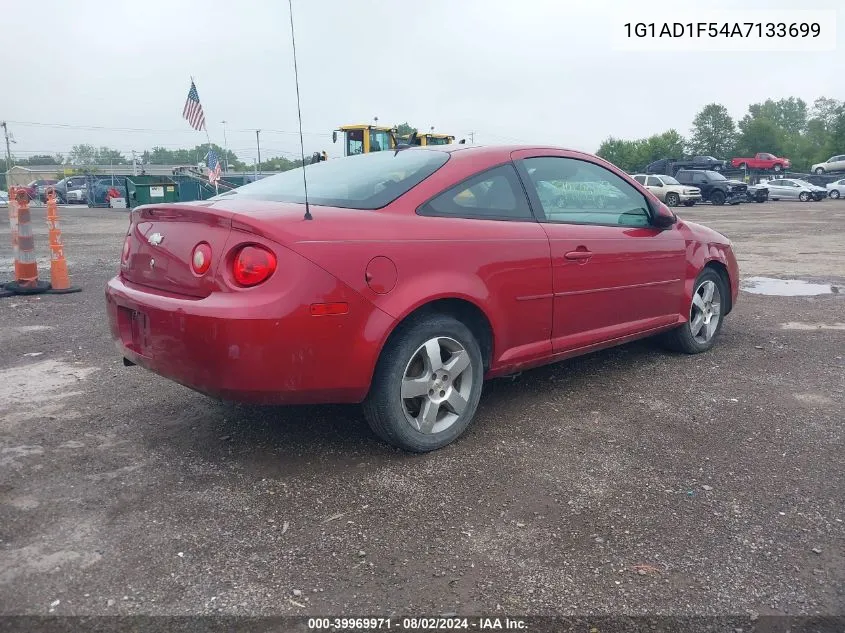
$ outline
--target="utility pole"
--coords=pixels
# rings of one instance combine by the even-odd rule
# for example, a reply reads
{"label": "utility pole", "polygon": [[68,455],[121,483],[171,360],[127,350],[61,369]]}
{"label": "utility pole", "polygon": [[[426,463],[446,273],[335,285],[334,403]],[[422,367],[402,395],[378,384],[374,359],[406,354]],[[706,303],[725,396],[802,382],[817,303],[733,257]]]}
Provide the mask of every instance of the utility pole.
{"label": "utility pole", "polygon": [[260,142],[259,137],[260,129],[257,129],[256,132],[257,154],[257,169],[260,169]]}
{"label": "utility pole", "polygon": [[224,120],[221,122],[223,126],[224,144],[224,162],[225,170],[228,174],[229,171],[228,158],[228,148],[226,134],[226,123],[228,123]]}
{"label": "utility pole", "polygon": [[6,121],[2,121],[0,124],[4,130],[6,153],[6,164],[7,180],[6,184],[7,190],[9,185],[9,171],[11,168],[11,162],[10,141],[9,134]]}
{"label": "utility pole", "polygon": [[132,150],[132,170],[133,176],[137,175],[137,173],[136,150]]}
{"label": "utility pole", "polygon": [[474,144],[474,137],[475,133],[476,132],[472,131],[467,134],[471,137],[470,138],[471,144]]}

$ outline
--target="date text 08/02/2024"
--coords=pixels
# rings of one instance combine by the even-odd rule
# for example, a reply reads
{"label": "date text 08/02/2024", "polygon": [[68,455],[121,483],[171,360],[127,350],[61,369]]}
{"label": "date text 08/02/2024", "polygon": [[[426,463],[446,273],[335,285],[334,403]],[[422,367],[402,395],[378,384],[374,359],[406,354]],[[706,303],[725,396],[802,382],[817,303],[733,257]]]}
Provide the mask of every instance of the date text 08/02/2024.
{"label": "date text 08/02/2024", "polygon": [[817,22],[795,22],[791,23],[781,22],[669,22],[659,23],[629,22],[624,24],[625,33],[628,38],[759,38],[818,38],[821,34],[821,24]]}
{"label": "date text 08/02/2024", "polygon": [[344,618],[333,617],[329,618],[309,618],[307,624],[309,631],[363,631],[392,630],[415,631],[444,630],[500,630],[527,631],[527,625],[525,621],[517,618],[499,617],[412,617],[394,618],[372,617]]}

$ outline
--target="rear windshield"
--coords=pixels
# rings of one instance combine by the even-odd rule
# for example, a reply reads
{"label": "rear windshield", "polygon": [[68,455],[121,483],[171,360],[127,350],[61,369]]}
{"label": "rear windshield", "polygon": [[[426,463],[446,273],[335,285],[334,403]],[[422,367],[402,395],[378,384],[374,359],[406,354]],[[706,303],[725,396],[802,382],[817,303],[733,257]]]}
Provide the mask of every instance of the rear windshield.
{"label": "rear windshield", "polygon": [[[449,153],[421,148],[398,151],[382,151],[322,161],[305,167],[309,203],[320,205],[357,209],[378,209],[390,203],[411,189],[444,165],[449,158]],[[282,202],[296,202],[301,203],[305,201],[302,168],[297,168],[250,183],[212,198],[218,200],[232,197]]]}

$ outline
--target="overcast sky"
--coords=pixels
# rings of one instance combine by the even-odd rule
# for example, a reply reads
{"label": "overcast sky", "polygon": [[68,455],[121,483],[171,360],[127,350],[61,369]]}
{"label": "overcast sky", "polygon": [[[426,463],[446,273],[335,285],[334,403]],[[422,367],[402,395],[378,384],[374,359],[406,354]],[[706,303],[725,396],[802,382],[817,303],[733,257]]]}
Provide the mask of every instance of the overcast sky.
{"label": "overcast sky", "polygon": [[[476,143],[541,142],[594,151],[606,136],[642,137],[674,127],[687,135],[693,115],[707,102],[722,102],[735,117],[741,117],[749,103],[795,95],[811,103],[818,95],[845,99],[845,9],[841,0],[808,0],[804,8],[838,9],[838,50],[823,52],[714,53],[622,52],[615,49],[611,33],[626,21],[625,7],[648,7],[642,17],[673,20],[670,8],[683,4],[617,0],[293,0],[306,153],[324,149],[336,157],[342,148],[331,143],[331,130],[340,125],[378,121],[391,124],[403,122],[465,137],[474,130]],[[205,141],[205,135],[191,129],[181,115],[193,74],[214,143],[224,144],[222,119],[227,121],[228,147],[250,163],[255,154],[255,128],[261,128],[261,158],[298,151],[297,119],[287,0],[111,0],[39,0],[35,3],[6,2],[2,9],[0,113],[17,140],[15,154],[67,152],[74,143],[109,145],[127,153],[155,147],[191,147]],[[711,10],[737,8],[735,0],[687,4],[705,22]],[[744,0],[744,9],[785,8],[798,6],[793,0]],[[30,123],[109,128],[141,128],[147,131],[44,126]]]}

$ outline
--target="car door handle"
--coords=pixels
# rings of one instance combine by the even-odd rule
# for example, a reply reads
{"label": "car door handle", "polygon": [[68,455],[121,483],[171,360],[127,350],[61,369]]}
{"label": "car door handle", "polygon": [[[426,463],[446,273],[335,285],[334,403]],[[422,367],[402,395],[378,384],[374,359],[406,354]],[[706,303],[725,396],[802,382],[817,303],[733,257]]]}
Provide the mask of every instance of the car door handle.
{"label": "car door handle", "polygon": [[565,258],[571,260],[586,260],[590,258],[594,254],[590,251],[584,250],[577,250],[565,253]]}

